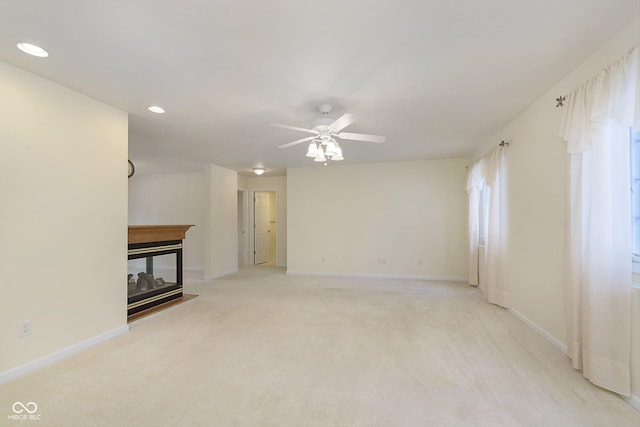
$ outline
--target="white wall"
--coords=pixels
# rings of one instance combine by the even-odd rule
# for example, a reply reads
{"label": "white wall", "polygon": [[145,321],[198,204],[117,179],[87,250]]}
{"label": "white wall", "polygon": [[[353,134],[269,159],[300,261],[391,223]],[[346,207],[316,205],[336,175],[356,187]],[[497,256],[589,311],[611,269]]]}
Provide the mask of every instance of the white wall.
{"label": "white wall", "polygon": [[[126,329],[127,189],[126,164],[128,143],[126,114],[66,88],[4,63],[0,62],[0,199],[2,205],[0,227],[0,290],[3,302],[0,312],[0,373],[6,373],[96,337]],[[24,320],[32,320],[32,335],[18,338],[19,323]]]}
{"label": "white wall", "polygon": [[207,194],[205,216],[204,253],[204,278],[216,278],[238,271],[237,204],[237,197],[238,181],[237,172],[214,165],[208,165],[206,169]]}
{"label": "white wall", "polygon": [[203,173],[147,175],[135,175],[129,181],[129,224],[196,224],[187,232],[184,244],[184,269],[195,270],[203,269],[203,277],[214,278],[238,271],[238,235],[237,200],[238,178],[236,172],[216,165],[208,165]]}
{"label": "white wall", "polygon": [[[287,178],[288,198],[288,272],[434,277],[460,279],[465,278],[467,267],[466,240],[467,205],[465,188],[467,159],[454,159],[359,165],[338,165],[289,169]],[[386,263],[379,263],[379,259],[386,259]]]}
{"label": "white wall", "polygon": [[237,178],[237,185],[239,190],[247,190],[249,186],[249,177],[244,176],[242,175],[238,175]]}
{"label": "white wall", "polygon": [[135,175],[128,180],[129,220],[129,225],[187,224],[196,225],[187,231],[183,249],[183,265],[186,270],[202,270],[204,265],[204,242],[205,228],[204,224],[207,201],[207,181],[204,173],[195,173],[150,175]]}
{"label": "white wall", "polygon": [[[571,92],[621,57],[633,46],[640,43],[640,16],[613,39],[550,90],[488,142],[473,157],[479,157],[503,139],[512,142],[507,154],[509,173],[508,183],[509,215],[508,243],[509,247],[509,281],[512,291],[512,309],[523,317],[561,347],[566,345],[563,280],[566,180],[566,145],[558,136],[563,109],[555,107],[555,98]],[[637,321],[639,314],[635,312],[636,328],[633,332],[635,355],[632,359],[633,393],[640,396],[640,338]],[[639,307],[636,296],[635,311]]]}

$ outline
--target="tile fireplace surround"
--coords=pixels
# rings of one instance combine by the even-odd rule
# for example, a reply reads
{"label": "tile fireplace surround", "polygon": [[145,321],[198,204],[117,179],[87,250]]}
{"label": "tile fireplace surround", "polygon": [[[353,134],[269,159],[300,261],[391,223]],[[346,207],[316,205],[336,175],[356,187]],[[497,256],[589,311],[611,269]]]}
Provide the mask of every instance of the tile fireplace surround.
{"label": "tile fireplace surround", "polygon": [[182,255],[183,240],[187,230],[194,225],[137,225],[128,227],[128,271],[127,286],[128,294],[127,315],[129,316],[181,297],[183,288]]}

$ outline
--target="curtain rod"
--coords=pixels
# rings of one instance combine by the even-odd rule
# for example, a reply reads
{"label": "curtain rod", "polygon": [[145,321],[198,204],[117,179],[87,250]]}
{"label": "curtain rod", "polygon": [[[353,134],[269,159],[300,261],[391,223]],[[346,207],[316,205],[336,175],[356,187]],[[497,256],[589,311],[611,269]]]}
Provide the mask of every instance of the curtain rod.
{"label": "curtain rod", "polygon": [[[640,44],[637,44],[629,49],[625,55],[624,55],[615,62],[605,68],[593,78],[589,80],[589,82],[593,81],[599,78],[599,76],[603,73],[609,72],[614,66],[620,63],[628,58],[636,49],[640,49]],[[562,95],[555,99],[557,103],[555,107],[561,107],[566,99],[566,96]]]}
{"label": "curtain rod", "polygon": [[[510,146],[510,142],[509,142],[502,140],[498,145],[502,147],[508,147]],[[465,165],[465,169],[468,170],[469,170],[470,166],[469,165]]]}

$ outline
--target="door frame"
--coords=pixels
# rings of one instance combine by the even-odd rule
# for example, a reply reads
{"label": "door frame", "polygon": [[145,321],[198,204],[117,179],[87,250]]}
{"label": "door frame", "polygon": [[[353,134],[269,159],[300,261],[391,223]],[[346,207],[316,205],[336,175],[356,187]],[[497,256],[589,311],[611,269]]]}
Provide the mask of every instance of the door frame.
{"label": "door frame", "polygon": [[249,220],[249,195],[250,191],[242,188],[238,188],[237,192],[242,193],[242,211],[237,213],[239,221],[242,225],[242,228],[244,231],[242,238],[242,265],[250,265],[251,263],[249,237],[250,233]]}

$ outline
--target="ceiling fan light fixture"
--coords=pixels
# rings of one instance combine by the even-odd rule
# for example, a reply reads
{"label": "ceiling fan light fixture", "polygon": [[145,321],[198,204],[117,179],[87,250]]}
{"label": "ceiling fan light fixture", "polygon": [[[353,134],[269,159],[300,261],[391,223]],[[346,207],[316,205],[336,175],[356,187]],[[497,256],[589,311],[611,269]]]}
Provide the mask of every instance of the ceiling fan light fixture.
{"label": "ceiling fan light fixture", "polygon": [[344,156],[343,158],[342,153],[341,147],[336,143],[336,154],[331,157],[331,160],[335,161],[339,161],[344,160]]}
{"label": "ceiling fan light fixture", "polygon": [[315,162],[324,162],[327,160],[325,156],[325,154],[322,149],[322,147],[318,147],[317,154],[315,158],[314,159]]}
{"label": "ceiling fan light fixture", "polygon": [[326,143],[325,154],[327,157],[331,157],[337,154],[337,149],[335,141],[331,139]]}
{"label": "ceiling fan light fixture", "polygon": [[337,140],[348,140],[359,141],[371,143],[385,143],[385,136],[367,134],[343,132],[342,130],[358,120],[358,116],[354,114],[346,113],[342,115],[337,119],[328,118],[327,114],[332,110],[331,104],[323,104],[319,108],[324,117],[314,120],[311,128],[306,128],[281,124],[272,124],[271,126],[310,133],[313,136],[308,136],[285,144],[279,145],[278,148],[287,148],[298,144],[310,142],[305,156],[313,159],[315,162],[327,164],[327,160],[336,161],[342,161],[344,158],[340,147]]}
{"label": "ceiling fan light fixture", "polygon": [[318,150],[316,143],[313,140],[309,145],[306,157],[315,158],[317,154]]}
{"label": "ceiling fan light fixture", "polygon": [[259,167],[252,169],[255,174],[259,176],[265,173],[266,169]]}

